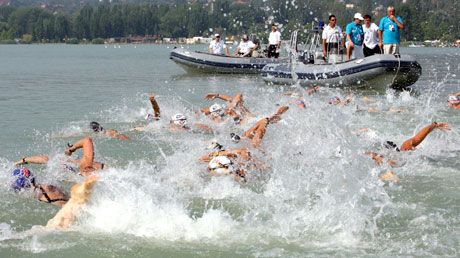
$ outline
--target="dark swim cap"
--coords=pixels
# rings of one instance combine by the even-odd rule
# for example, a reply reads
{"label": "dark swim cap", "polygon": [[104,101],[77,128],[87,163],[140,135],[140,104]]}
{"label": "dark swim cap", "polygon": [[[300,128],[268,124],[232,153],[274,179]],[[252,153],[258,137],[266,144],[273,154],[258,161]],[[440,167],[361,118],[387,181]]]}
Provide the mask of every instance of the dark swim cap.
{"label": "dark swim cap", "polygon": [[234,133],[230,133],[231,140],[236,143],[238,143],[240,140],[241,139],[240,136]]}
{"label": "dark swim cap", "polygon": [[99,132],[103,130],[103,127],[97,122],[94,121],[90,123],[90,128],[95,132]]}
{"label": "dark swim cap", "polygon": [[383,144],[385,148],[389,149],[393,149],[399,152],[400,150],[394,142],[390,141],[387,141]]}
{"label": "dark swim cap", "polygon": [[12,187],[15,191],[19,191],[22,189],[29,188],[35,184],[35,178],[33,174],[26,168],[18,168],[14,170],[13,170],[12,174],[15,178],[13,182]]}

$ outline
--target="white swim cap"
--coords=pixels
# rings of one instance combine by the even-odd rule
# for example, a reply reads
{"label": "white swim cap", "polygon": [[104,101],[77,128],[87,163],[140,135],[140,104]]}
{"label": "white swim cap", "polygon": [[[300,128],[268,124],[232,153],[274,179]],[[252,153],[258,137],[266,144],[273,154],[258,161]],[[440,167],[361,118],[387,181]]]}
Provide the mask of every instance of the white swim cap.
{"label": "white swim cap", "polygon": [[184,115],[180,113],[178,113],[174,115],[171,117],[171,121],[172,120],[174,124],[181,126],[185,126],[185,125],[187,121],[187,117]]}
{"label": "white swim cap", "polygon": [[224,115],[224,111],[222,106],[216,103],[211,106],[210,106],[209,110],[210,110],[212,116],[222,116]]}
{"label": "white swim cap", "polygon": [[219,156],[215,157],[209,162],[208,167],[210,171],[214,173],[219,175],[223,175],[232,173],[235,169],[234,169],[232,161],[227,157],[225,156]]}
{"label": "white swim cap", "polygon": [[452,104],[460,104],[460,96],[450,95],[448,98],[448,102],[450,102]]}

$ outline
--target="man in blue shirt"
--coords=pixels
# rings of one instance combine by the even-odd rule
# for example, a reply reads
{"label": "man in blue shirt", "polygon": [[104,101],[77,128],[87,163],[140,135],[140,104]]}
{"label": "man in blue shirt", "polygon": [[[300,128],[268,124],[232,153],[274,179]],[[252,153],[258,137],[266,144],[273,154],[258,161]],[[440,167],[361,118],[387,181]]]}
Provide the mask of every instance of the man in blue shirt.
{"label": "man in blue shirt", "polygon": [[354,58],[358,59],[364,57],[362,47],[364,38],[364,34],[363,29],[361,23],[364,19],[360,13],[356,13],[354,16],[354,21],[348,24],[346,28],[347,40],[348,40],[346,44],[347,48],[347,59],[350,60],[350,58]]}
{"label": "man in blue shirt", "polygon": [[381,49],[383,44],[384,54],[399,54],[400,36],[400,30],[404,29],[403,21],[400,16],[395,16],[395,9],[392,5],[387,8],[387,16],[382,18],[379,25],[379,46]]}

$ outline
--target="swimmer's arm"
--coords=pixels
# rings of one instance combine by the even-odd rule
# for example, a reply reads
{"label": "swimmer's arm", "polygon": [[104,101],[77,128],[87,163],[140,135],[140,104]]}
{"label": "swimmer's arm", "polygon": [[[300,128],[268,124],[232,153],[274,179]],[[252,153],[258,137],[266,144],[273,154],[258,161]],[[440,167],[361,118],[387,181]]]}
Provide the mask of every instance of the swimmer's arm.
{"label": "swimmer's arm", "polygon": [[194,124],[194,129],[198,130],[205,133],[211,133],[213,132],[212,128],[204,124],[200,123],[194,123],[193,126]]}
{"label": "swimmer's arm", "polygon": [[423,128],[413,137],[403,142],[400,149],[402,151],[406,151],[415,149],[426,137],[429,133],[431,133],[434,129],[438,128],[442,130],[450,130],[450,127],[448,123],[437,123],[435,122]]}
{"label": "swimmer's arm", "polygon": [[311,95],[315,93],[319,92],[320,88],[319,86],[314,86],[313,88],[309,89],[306,91],[307,95]]}
{"label": "swimmer's arm", "polygon": [[214,100],[212,99],[218,98],[225,101],[230,102],[234,99],[231,96],[219,94],[217,93],[208,93],[205,97],[205,99],[210,100]]}
{"label": "swimmer's arm", "polygon": [[210,111],[208,107],[204,108],[201,108],[200,110],[203,114],[208,115],[210,114]]}
{"label": "swimmer's arm", "polygon": [[152,108],[154,112],[154,117],[157,121],[160,117],[160,108],[156,100],[154,95],[152,93],[149,97],[149,100],[151,104]]}
{"label": "swimmer's arm", "polygon": [[368,157],[369,156],[374,160],[376,164],[380,166],[381,165],[383,164],[383,156],[378,154],[374,152],[367,152],[365,153]]}
{"label": "swimmer's arm", "polygon": [[45,164],[49,161],[49,157],[45,155],[41,156],[39,156],[23,157],[22,160],[15,162],[15,165],[21,165],[29,163],[34,164]]}

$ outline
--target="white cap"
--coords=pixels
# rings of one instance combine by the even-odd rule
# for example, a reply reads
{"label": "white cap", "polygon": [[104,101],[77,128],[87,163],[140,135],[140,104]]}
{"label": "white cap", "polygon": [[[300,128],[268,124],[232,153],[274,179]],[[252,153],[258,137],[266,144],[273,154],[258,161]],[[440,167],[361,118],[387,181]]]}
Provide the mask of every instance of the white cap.
{"label": "white cap", "polygon": [[236,169],[232,166],[233,164],[232,162],[228,157],[224,156],[219,156],[215,157],[209,162],[208,167],[211,171],[218,175],[222,175],[231,173]]}
{"label": "white cap", "polygon": [[358,19],[362,21],[363,19],[364,21],[363,15],[362,17],[361,13],[355,13],[354,15],[354,19]]}
{"label": "white cap", "polygon": [[460,103],[460,96],[452,95],[451,94],[448,98],[448,102],[453,103],[451,104],[456,104]]}
{"label": "white cap", "polygon": [[220,37],[220,34],[217,33],[213,36],[217,37]]}
{"label": "white cap", "polygon": [[180,113],[176,113],[178,114],[173,115],[171,118],[172,121],[185,120],[187,119],[186,116]]}
{"label": "white cap", "polygon": [[220,105],[216,103],[212,105],[211,105],[209,109],[211,113],[217,112],[222,110],[223,107]]}

